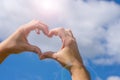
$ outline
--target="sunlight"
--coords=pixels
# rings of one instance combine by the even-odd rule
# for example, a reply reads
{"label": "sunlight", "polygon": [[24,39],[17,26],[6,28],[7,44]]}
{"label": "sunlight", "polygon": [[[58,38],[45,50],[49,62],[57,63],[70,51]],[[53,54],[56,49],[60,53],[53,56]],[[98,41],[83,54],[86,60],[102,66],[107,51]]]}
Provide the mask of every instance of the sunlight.
{"label": "sunlight", "polygon": [[[49,11],[53,10],[56,10],[58,8],[58,4],[53,1],[55,0],[42,0],[41,3],[41,7],[45,10],[51,10]],[[56,6],[56,4],[57,4],[57,5]]]}
{"label": "sunlight", "polygon": [[40,12],[44,13],[45,15],[46,13],[49,14],[54,13],[52,14],[60,12],[62,10],[63,4],[62,6],[62,1],[58,0],[35,0],[35,4],[36,8],[40,10]]}

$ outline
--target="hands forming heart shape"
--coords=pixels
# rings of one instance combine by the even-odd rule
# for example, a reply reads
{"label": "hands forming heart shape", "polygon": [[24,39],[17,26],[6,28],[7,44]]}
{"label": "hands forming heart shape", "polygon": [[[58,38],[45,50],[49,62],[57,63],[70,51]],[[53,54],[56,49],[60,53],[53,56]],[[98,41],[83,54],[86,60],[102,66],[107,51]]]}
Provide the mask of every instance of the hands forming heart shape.
{"label": "hands forming heart shape", "polygon": [[[79,80],[80,77],[83,80],[84,80],[85,77],[85,80],[89,80],[88,77],[88,73],[83,64],[83,62],[78,49],[76,41],[73,35],[71,30],[66,29],[62,28],[57,28],[50,30],[49,31],[47,25],[44,24],[39,21],[35,20],[34,20],[30,22],[24,25],[23,25],[19,28],[9,37],[0,44],[0,63],[8,56],[11,54],[17,54],[21,52],[27,51],[31,51],[37,53],[40,58],[40,59],[44,59],[49,58],[53,59],[59,62],[61,65],[69,70],[73,76],[75,76],[75,80]],[[59,36],[62,42],[62,46],[60,50],[56,52],[50,51],[48,51],[44,53],[41,52],[40,48],[37,47],[37,46],[29,44],[28,40],[27,39],[27,38],[29,34],[32,30],[35,30],[37,34],[40,34],[40,30],[41,31],[47,36],[51,38],[51,37],[55,35],[55,36]],[[77,73],[78,74],[82,74],[82,75],[78,77],[79,76],[74,75]],[[78,72],[80,67],[83,70],[80,70],[81,72],[82,73]]]}
{"label": "hands forming heart shape", "polygon": [[[49,31],[47,25],[44,24],[39,21],[35,20],[34,20],[30,22],[24,25],[23,25],[7,39],[2,43],[0,44],[3,45],[2,48],[5,54],[6,52],[6,55],[9,55],[15,53],[15,54],[26,51],[31,51],[37,53],[39,55],[40,59],[51,58],[56,60],[60,63],[61,63],[62,66],[68,66],[68,65],[70,66],[74,64],[75,65],[79,65],[77,64],[83,65],[83,63],[80,55],[77,46],[75,39],[71,31],[71,30],[66,29],[62,28],[59,28],[53,29]],[[41,51],[37,46],[29,44],[28,39],[27,41],[27,37],[32,30],[35,30],[37,34],[41,34],[40,33],[41,30],[46,36],[50,37],[54,36],[52,35],[58,36],[61,38],[63,45],[62,43],[62,48],[57,52],[50,51],[43,53]]]}

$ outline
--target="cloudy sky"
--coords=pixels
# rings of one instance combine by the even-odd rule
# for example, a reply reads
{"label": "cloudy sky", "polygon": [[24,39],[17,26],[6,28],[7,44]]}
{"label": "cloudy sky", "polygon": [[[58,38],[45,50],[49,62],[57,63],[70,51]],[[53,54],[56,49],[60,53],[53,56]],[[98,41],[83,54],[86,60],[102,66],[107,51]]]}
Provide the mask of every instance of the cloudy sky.
{"label": "cloudy sky", "polygon": [[[4,40],[16,30],[19,26],[24,24],[34,19],[37,19],[43,22],[49,26],[49,29],[60,27],[68,28],[72,30],[77,40],[78,46],[85,65],[89,71],[91,75],[92,80],[120,80],[120,49],[119,51],[120,45],[120,36],[119,38],[120,30],[120,1],[118,0],[1,0],[0,3],[0,40]],[[29,52],[27,52],[17,55],[12,55],[7,58],[0,66],[0,80],[54,80],[71,80],[70,74],[55,61],[50,59],[48,60],[40,61],[38,57],[38,56],[33,53]],[[35,34],[35,32],[31,32],[28,38],[28,39],[30,43],[38,46],[41,48],[43,52],[48,50],[57,51],[61,46],[61,42],[59,38],[58,37],[54,37],[50,39],[44,36],[44,34],[38,35]]]}

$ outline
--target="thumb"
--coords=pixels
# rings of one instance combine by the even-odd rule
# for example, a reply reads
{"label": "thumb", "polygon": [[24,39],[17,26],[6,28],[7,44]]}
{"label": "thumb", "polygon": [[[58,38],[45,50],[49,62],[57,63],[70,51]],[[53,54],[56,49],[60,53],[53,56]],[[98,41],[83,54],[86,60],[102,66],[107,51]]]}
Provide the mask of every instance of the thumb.
{"label": "thumb", "polygon": [[28,45],[27,47],[27,51],[31,51],[36,53],[40,55],[42,54],[42,53],[39,47],[32,45]]}
{"label": "thumb", "polygon": [[44,53],[40,56],[41,61],[42,60],[47,58],[56,59],[56,55],[55,52],[49,51]]}

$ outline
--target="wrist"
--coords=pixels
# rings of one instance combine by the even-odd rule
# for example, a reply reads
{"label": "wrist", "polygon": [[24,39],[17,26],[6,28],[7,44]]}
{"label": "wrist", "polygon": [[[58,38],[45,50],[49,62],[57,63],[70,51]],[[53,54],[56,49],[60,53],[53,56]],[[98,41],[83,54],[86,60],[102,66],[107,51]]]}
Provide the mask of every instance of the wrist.
{"label": "wrist", "polygon": [[6,58],[11,54],[9,52],[8,54],[1,43],[0,46],[0,63],[2,63],[5,59]]}
{"label": "wrist", "polygon": [[5,43],[3,41],[0,45],[0,54],[8,55],[11,54],[8,50],[7,47],[9,45],[5,45]]}
{"label": "wrist", "polygon": [[90,80],[90,76],[89,73],[85,67],[83,63],[77,62],[76,62],[68,69],[70,73],[72,76],[72,80],[80,80],[78,79],[85,80]]}
{"label": "wrist", "polygon": [[84,64],[83,63],[78,61],[74,61],[69,69],[70,73],[71,72],[74,70],[80,69],[84,68]]}

